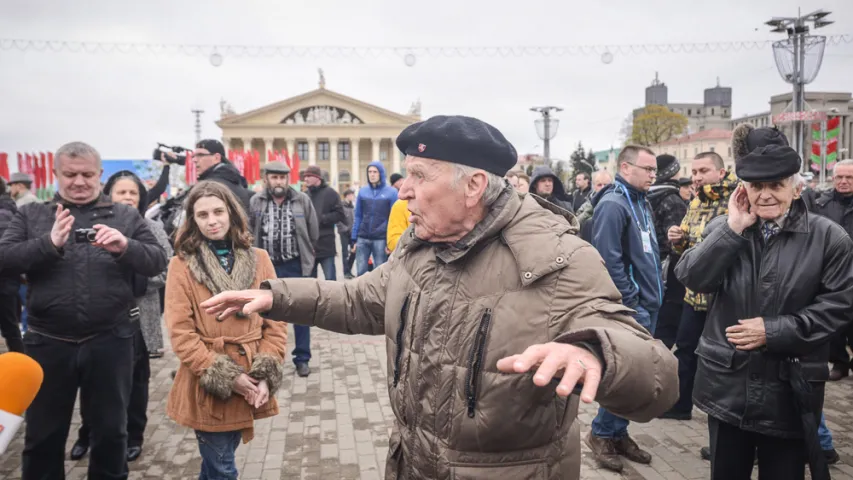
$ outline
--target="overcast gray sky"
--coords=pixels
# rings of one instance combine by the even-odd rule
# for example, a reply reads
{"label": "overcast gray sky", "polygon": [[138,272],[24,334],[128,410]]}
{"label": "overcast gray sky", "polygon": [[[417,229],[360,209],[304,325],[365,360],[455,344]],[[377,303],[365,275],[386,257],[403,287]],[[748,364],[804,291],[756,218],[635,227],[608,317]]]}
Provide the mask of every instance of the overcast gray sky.
{"label": "overcast gray sky", "polygon": [[[240,113],[317,88],[317,67],[324,68],[328,88],[403,114],[420,97],[425,117],[437,114],[464,114],[478,117],[500,128],[521,153],[541,152],[541,142],[534,131],[531,106],[549,104],[563,107],[558,137],[552,142],[552,156],[566,158],[579,140],[596,151],[617,144],[623,119],[644,101],[644,90],[658,70],[673,102],[702,102],[703,89],[720,82],[733,88],[734,115],[767,111],[769,96],[790,90],[776,72],[770,48],[729,53],[617,55],[609,66],[597,56],[419,57],[413,68],[390,54],[378,58],[282,57],[243,58],[225,57],[222,67],[212,67],[206,56],[24,52],[0,49],[0,151],[48,151],[71,139],[90,142],[107,158],[146,158],[157,141],[190,145],[194,138],[191,108],[204,108],[203,136],[218,137],[219,100],[223,96]],[[762,23],[773,16],[790,16],[820,8],[831,10],[835,24],[819,31],[823,34],[853,33],[853,0],[714,0],[612,0],[602,1],[436,0],[417,2],[394,0],[229,1],[149,0],[139,3],[122,0],[0,0],[0,38],[200,44],[428,46],[629,44],[778,39]],[[853,44],[828,47],[821,72],[810,90],[853,91]]]}

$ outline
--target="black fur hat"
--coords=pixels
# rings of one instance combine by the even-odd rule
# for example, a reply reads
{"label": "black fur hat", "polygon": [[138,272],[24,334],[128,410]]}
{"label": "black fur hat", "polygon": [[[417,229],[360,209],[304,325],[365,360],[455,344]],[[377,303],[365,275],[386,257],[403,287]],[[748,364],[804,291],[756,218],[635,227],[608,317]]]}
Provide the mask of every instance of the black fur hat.
{"label": "black fur hat", "polygon": [[764,147],[770,145],[789,146],[788,140],[782,132],[776,127],[766,127],[756,128],[747,122],[736,127],[732,134],[732,151],[735,162],[744,157],[757,148]]}

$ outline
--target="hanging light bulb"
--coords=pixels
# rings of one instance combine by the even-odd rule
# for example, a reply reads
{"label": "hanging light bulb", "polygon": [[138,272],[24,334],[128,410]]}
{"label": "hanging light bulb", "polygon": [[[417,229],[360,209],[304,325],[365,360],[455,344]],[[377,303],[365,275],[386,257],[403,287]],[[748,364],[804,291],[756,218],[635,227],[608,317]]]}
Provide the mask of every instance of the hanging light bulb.
{"label": "hanging light bulb", "polygon": [[407,66],[411,67],[415,65],[416,61],[416,56],[412,53],[407,53],[404,57],[404,61]]}
{"label": "hanging light bulb", "polygon": [[601,56],[601,62],[605,64],[609,64],[613,62],[614,58],[613,54],[608,50],[606,50]]}
{"label": "hanging light bulb", "polygon": [[224,60],[223,55],[219,54],[215,49],[211,55],[210,54],[209,60],[211,64],[215,67],[217,67],[221,66]]}

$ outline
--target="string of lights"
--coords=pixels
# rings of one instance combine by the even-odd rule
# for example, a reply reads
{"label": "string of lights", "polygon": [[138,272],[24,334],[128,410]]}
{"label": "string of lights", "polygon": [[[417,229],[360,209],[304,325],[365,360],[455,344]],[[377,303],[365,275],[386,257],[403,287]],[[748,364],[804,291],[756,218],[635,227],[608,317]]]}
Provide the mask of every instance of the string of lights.
{"label": "string of lights", "polygon": [[[669,43],[578,45],[554,46],[329,46],[174,44],[135,42],[117,42],[22,39],[0,38],[0,51],[36,52],[106,54],[178,54],[192,56],[216,54],[231,57],[285,57],[378,58],[384,55],[430,57],[520,57],[529,56],[552,57],[587,55],[622,55],[735,52],[764,49],[772,44],[774,40]],[[853,34],[827,35],[827,45],[853,44]]]}

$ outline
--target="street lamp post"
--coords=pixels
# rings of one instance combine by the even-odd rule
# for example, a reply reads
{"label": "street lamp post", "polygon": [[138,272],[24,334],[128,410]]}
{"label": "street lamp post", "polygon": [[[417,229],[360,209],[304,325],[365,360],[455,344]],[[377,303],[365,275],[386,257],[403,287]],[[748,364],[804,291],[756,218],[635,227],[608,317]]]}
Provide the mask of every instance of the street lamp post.
{"label": "street lamp post", "polygon": [[[805,109],[805,85],[812,82],[816,77],[820,69],[827,37],[809,35],[809,23],[813,24],[815,29],[834,23],[824,19],[831,13],[823,10],[817,10],[806,15],[800,15],[798,10],[798,17],[774,17],[765,24],[774,28],[770,32],[779,33],[787,33],[788,38],[773,43],[774,56],[777,68],[783,80],[793,85],[792,107],[794,111],[793,132],[794,147],[801,158],[805,159],[805,126],[803,120],[798,118]],[[802,168],[806,168],[805,160]]]}
{"label": "street lamp post", "polygon": [[553,118],[550,112],[559,112],[564,109],[554,106],[544,106],[542,107],[533,107],[529,110],[541,113],[542,118],[535,120],[535,125],[538,135],[543,142],[543,154],[546,165],[550,160],[550,140],[556,136],[559,125],[559,119]]}

